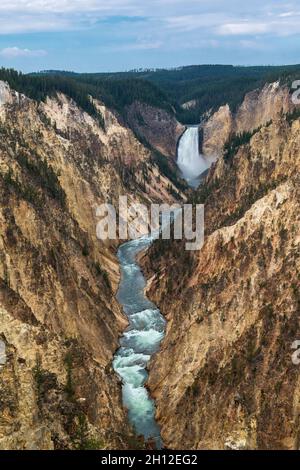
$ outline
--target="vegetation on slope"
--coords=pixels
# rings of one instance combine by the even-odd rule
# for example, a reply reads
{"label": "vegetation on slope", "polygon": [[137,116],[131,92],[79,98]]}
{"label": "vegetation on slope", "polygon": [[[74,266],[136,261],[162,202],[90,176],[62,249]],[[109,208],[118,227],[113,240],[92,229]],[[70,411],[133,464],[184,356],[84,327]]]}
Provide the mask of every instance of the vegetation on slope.
{"label": "vegetation on slope", "polygon": [[[261,126],[251,131],[245,132],[244,132],[237,134],[233,134],[230,139],[224,146],[224,160],[229,163],[236,154],[241,146],[248,144],[253,136],[258,132],[261,130],[262,126]],[[270,121],[264,126],[268,127],[267,126],[271,125],[272,121]]]}
{"label": "vegetation on slope", "polygon": [[12,69],[7,69],[1,68],[0,73],[0,80],[6,81],[11,88],[27,96],[32,99],[39,101],[44,101],[46,97],[55,95],[55,93],[60,92],[65,94],[75,101],[82,109],[92,116],[99,120],[99,124],[103,125],[102,117],[97,110],[90,98],[91,90],[76,81],[70,77],[59,75],[25,75]]}
{"label": "vegetation on slope", "polygon": [[[261,87],[266,83],[279,80],[290,85],[294,79],[299,79],[300,73],[300,65],[288,66],[256,66],[248,67],[224,65],[202,65],[184,67],[175,69],[145,70],[116,73],[105,73],[81,74],[59,71],[48,71],[36,74],[24,75],[13,70],[0,69],[0,79],[8,82],[11,87],[34,99],[43,100],[48,95],[52,95],[57,92],[64,93],[76,101],[79,106],[93,116],[100,116],[90,99],[90,95],[101,100],[109,107],[114,109],[126,119],[126,107],[137,101],[175,113],[178,120],[184,124],[197,124],[206,112],[216,110],[220,105],[228,104],[233,111],[239,106],[248,92]],[[183,107],[184,103],[192,102],[191,106]]]}
{"label": "vegetation on slope", "polygon": [[[142,101],[147,100],[146,83],[152,82],[164,95],[156,94],[155,99],[148,103],[165,107],[167,103],[175,109],[178,120],[185,124],[198,124],[203,114],[210,110],[215,110],[220,106],[228,103],[233,111],[242,103],[246,93],[255,89],[260,88],[267,82],[272,82],[278,80],[289,84],[300,76],[300,66],[256,66],[248,67],[224,65],[201,65],[176,68],[178,69],[144,70],[118,73],[78,74],[72,74],[73,78],[81,82],[100,85],[116,99],[116,90],[121,88],[123,93],[129,85],[129,98],[131,94],[130,83],[134,87],[139,79],[143,83],[142,87],[143,91]],[[193,107],[185,109],[181,105],[193,101]],[[162,100],[157,103],[157,99]],[[122,105],[122,101],[117,102]]]}

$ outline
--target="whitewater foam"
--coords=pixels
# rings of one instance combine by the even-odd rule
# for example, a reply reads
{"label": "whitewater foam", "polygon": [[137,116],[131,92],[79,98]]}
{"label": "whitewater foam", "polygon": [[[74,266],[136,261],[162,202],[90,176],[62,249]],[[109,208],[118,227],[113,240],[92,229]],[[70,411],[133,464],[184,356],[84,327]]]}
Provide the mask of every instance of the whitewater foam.
{"label": "whitewater foam", "polygon": [[[199,151],[199,131],[198,127],[188,127],[179,142],[177,164],[187,182],[192,186],[196,185],[197,178],[209,168],[211,164]],[[199,180],[197,184],[199,184]]]}
{"label": "whitewater foam", "polygon": [[122,245],[119,249],[118,254],[121,270],[121,280],[117,297],[123,308],[129,320],[129,326],[123,335],[120,341],[121,346],[114,357],[113,366],[123,382],[122,391],[123,403],[127,410],[129,419],[138,434],[142,434],[146,439],[153,438],[157,443],[157,447],[161,448],[160,432],[155,420],[155,404],[144,385],[148,377],[147,366],[153,353],[158,350],[164,335],[165,321],[160,312],[144,295],[145,280],[136,260],[136,255],[152,243],[153,238],[149,237],[144,237],[138,240],[133,240]]}

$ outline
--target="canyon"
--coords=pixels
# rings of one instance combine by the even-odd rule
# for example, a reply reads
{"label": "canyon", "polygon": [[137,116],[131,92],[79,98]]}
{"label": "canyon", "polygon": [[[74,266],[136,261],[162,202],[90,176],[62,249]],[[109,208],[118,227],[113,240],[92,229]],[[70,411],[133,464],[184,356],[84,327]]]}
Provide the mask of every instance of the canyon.
{"label": "canyon", "polygon": [[[41,100],[32,99],[0,81],[0,380],[0,449],[144,449],[148,445],[135,431],[122,399],[122,374],[126,373],[122,348],[130,335],[130,319],[126,315],[126,291],[120,299],[120,256],[126,248],[122,240],[98,240],[96,234],[96,209],[102,202],[117,206],[119,195],[127,195],[129,203],[181,203],[205,204],[205,245],[199,253],[184,250],[185,240],[158,240],[137,256],[147,280],[145,306],[164,315],[165,321],[159,315],[158,342],[147,353],[142,365],[150,372],[146,386],[156,406],[156,420],[165,448],[173,449],[299,449],[300,384],[298,370],[291,360],[293,341],[299,339],[300,236],[299,221],[300,119],[295,115],[288,86],[276,81],[248,93],[235,111],[225,104],[200,116],[192,138],[208,165],[200,187],[188,188],[177,168],[180,147],[190,132],[172,110],[136,100],[126,105],[122,114],[97,97],[89,97],[99,117],[86,111],[65,93],[57,92]],[[237,145],[234,139],[244,134],[246,142]],[[135,260],[130,257],[127,268],[136,269]],[[231,153],[224,150],[231,141]]]}

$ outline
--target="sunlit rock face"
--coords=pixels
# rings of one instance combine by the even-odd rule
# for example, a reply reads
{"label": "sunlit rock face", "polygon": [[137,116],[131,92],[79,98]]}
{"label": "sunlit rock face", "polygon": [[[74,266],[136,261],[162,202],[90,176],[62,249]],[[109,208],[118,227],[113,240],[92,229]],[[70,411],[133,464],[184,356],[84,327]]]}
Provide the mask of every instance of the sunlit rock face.
{"label": "sunlit rock face", "polygon": [[2,81],[0,81],[0,106],[1,106],[7,103],[11,103],[13,99],[12,96],[12,94],[8,85],[8,84]]}
{"label": "sunlit rock face", "polygon": [[224,145],[228,140],[231,134],[237,134],[254,130],[274,119],[278,118],[281,114],[287,114],[293,107],[289,88],[285,86],[281,87],[278,81],[273,83],[267,84],[262,88],[247,93],[242,104],[236,111],[231,109],[228,105],[221,106],[203,125],[203,140],[202,151],[205,156],[221,157]]}
{"label": "sunlit rock face", "polygon": [[233,119],[231,111],[228,105],[226,105],[221,107],[204,123],[203,128],[203,136],[202,151],[205,156],[214,156],[221,157],[224,145],[228,139],[232,131]]}

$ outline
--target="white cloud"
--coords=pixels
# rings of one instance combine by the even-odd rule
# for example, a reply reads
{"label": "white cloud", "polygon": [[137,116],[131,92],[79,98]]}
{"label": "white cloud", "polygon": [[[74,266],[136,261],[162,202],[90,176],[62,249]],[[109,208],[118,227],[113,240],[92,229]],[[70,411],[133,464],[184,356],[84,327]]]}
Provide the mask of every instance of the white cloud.
{"label": "white cloud", "polygon": [[2,16],[0,11],[0,35],[16,34],[27,33],[44,32],[63,31],[69,30],[73,28],[72,23],[66,19],[50,17],[46,18],[27,16],[10,17],[6,15],[7,16]]}
{"label": "white cloud", "polygon": [[126,50],[145,50],[158,49],[164,44],[160,41],[143,41],[139,42],[130,44],[125,44],[123,48]]}
{"label": "white cloud", "polygon": [[[300,32],[297,0],[291,0],[286,4],[278,4],[273,0],[268,0],[264,3],[259,0],[252,0],[245,5],[238,0],[229,0],[221,2],[221,0],[171,0],[0,0],[0,35],[40,32],[48,32],[93,29],[98,28],[101,21],[113,18],[139,17],[147,19],[142,26],[136,23],[126,29],[122,30],[125,39],[123,43],[142,49],[142,45],[135,45],[138,35],[143,33],[142,28],[165,43],[173,39],[172,34],[183,33],[188,40],[188,35],[193,35],[193,31],[202,35],[202,39],[212,40],[219,36],[231,36],[260,35],[271,33],[277,36],[284,35],[290,35]],[[121,32],[114,30],[115,35],[121,35]],[[111,24],[107,20],[105,28]]]}
{"label": "white cloud", "polygon": [[67,31],[73,29],[77,30],[83,27],[90,27],[93,23],[110,16],[124,15],[133,16],[138,8],[138,0],[31,0],[0,0],[0,35],[37,32]]}
{"label": "white cloud", "polygon": [[3,48],[0,52],[0,56],[5,57],[3,58],[8,58],[31,57],[41,57],[47,55],[47,52],[44,50],[32,50],[25,48],[20,48],[16,46],[11,47]]}
{"label": "white cloud", "polygon": [[244,22],[242,23],[231,23],[225,24],[217,28],[216,32],[221,35],[245,35],[258,34],[265,33],[269,31],[269,25],[265,23],[252,23]]}
{"label": "white cloud", "polygon": [[164,45],[162,41],[156,40],[137,40],[136,42],[126,43],[114,46],[104,47],[103,50],[108,51],[135,51],[152,50],[159,49]]}
{"label": "white cloud", "polygon": [[299,16],[299,12],[291,11],[283,13],[282,13],[278,15],[279,17],[284,18]]}
{"label": "white cloud", "polygon": [[0,9],[4,11],[26,12],[31,14],[50,13],[67,13],[90,12],[124,11],[136,9],[138,5],[138,0],[59,0],[1,0]]}
{"label": "white cloud", "polygon": [[187,32],[195,30],[202,28],[208,28],[214,26],[216,26],[226,20],[226,16],[221,13],[219,14],[213,13],[208,14],[192,15],[175,16],[167,17],[165,20],[168,27],[180,32]]}

